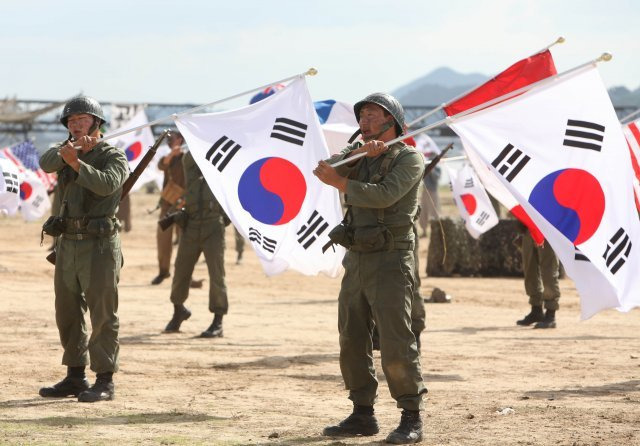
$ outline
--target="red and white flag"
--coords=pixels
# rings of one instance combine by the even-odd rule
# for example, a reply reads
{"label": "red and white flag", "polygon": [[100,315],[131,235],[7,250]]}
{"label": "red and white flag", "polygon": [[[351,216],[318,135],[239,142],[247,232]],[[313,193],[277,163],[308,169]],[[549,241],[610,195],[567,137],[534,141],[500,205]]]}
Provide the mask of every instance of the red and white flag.
{"label": "red and white flag", "polygon": [[447,162],[446,167],[450,180],[454,200],[462,218],[465,222],[465,227],[473,238],[477,239],[481,235],[498,224],[499,220],[491,202],[485,190],[473,169],[470,165],[465,163],[461,169],[455,171]]}
{"label": "red and white flag", "polygon": [[[553,75],[557,74],[552,56],[549,49],[517,62],[502,72],[461,98],[447,104],[443,109],[449,117],[460,113]],[[507,189],[503,187],[500,183],[474,153],[474,148],[467,145],[462,142],[471,163],[488,192],[493,196],[527,227],[536,243],[541,245],[544,241],[544,237],[531,219]]]}
{"label": "red and white flag", "polygon": [[640,275],[640,251],[636,245],[640,237],[640,221],[633,202],[633,174],[628,146],[607,92],[596,68],[590,65],[494,106],[452,120],[451,126],[462,139],[466,146],[475,148],[477,155],[516,199],[544,235],[562,262],[568,274],[574,281],[581,297],[581,311],[583,320],[608,307],[626,311],[640,305]]}
{"label": "red and white flag", "polygon": [[631,161],[631,166],[634,172],[633,181],[635,202],[638,210],[640,213],[640,119],[623,125],[623,130],[629,146]]}

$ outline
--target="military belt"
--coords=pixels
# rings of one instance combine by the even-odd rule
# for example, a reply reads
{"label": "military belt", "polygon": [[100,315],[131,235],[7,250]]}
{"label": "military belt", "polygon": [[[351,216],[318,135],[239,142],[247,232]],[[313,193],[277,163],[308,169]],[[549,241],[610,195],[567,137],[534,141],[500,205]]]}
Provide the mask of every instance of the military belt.
{"label": "military belt", "polygon": [[111,231],[113,232],[103,234],[99,234],[77,233],[63,233],[62,236],[63,238],[73,240],[86,240],[91,239],[108,238],[112,236],[117,233],[117,230]]}
{"label": "military belt", "polygon": [[381,252],[395,250],[413,250],[415,246],[415,241],[395,241],[391,247],[386,246],[378,250],[372,251],[367,249],[363,249],[355,245],[350,247],[349,250],[355,252],[372,253],[377,252]]}

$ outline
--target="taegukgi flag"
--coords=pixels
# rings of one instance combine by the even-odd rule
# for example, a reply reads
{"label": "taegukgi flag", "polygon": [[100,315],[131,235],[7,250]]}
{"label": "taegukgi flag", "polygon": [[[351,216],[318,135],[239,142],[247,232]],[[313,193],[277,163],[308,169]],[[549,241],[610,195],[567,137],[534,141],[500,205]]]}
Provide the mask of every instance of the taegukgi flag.
{"label": "taegukgi flag", "polygon": [[319,160],[330,157],[304,78],[298,79],[274,94],[254,104],[232,111],[216,113],[178,116],[175,120],[207,182],[222,207],[241,234],[249,239],[267,274],[272,276],[290,268],[310,276],[322,272],[333,277],[339,273],[344,252],[343,248],[330,249],[323,253],[322,248],[328,240],[327,233],[343,219],[337,191],[322,184],[311,172]]}
{"label": "taegukgi flag", "polygon": [[[152,131],[149,127],[144,127],[133,132],[129,132],[114,139],[112,143],[113,145],[122,149],[125,153],[129,162],[130,170],[133,172],[155,141]],[[151,162],[144,170],[132,188],[131,192],[138,190],[145,184],[153,181],[157,184],[158,188],[162,188],[163,174],[157,167],[157,163]],[[119,128],[112,131],[115,133],[147,124],[148,120],[144,109],[140,109],[133,117]]]}
{"label": "taegukgi flag", "polygon": [[453,197],[461,216],[465,222],[465,227],[473,238],[477,239],[481,235],[493,227],[497,225],[499,221],[492,204],[485,190],[473,169],[468,163],[465,163],[461,169],[457,170],[447,164],[446,166],[449,176],[453,193]]}
{"label": "taegukgi flag", "polygon": [[640,223],[634,204],[632,171],[629,150],[607,92],[595,67],[591,65],[532,89],[521,95],[486,109],[453,120],[451,126],[468,147],[472,147],[523,207],[559,256],[569,276],[574,280],[581,298],[582,318],[588,318],[606,307],[626,311],[640,305],[640,253],[637,244],[640,239]]}
{"label": "taegukgi flag", "polygon": [[14,215],[18,210],[20,203],[20,173],[16,165],[12,163],[9,159],[0,156],[0,213],[8,215]]}
{"label": "taegukgi flag", "polygon": [[640,119],[627,124],[623,125],[623,130],[629,145],[631,160],[631,167],[634,173],[633,182],[635,195],[636,207],[640,213]]}

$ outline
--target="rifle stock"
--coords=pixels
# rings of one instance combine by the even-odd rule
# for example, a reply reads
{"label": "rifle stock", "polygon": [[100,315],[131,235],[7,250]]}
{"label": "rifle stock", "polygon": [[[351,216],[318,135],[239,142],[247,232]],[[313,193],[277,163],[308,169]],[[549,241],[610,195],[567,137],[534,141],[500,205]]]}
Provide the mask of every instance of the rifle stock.
{"label": "rifle stock", "polygon": [[426,177],[436,166],[443,157],[447,151],[451,149],[453,147],[453,143],[449,143],[438,155],[435,156],[425,168],[424,172],[423,177]]}

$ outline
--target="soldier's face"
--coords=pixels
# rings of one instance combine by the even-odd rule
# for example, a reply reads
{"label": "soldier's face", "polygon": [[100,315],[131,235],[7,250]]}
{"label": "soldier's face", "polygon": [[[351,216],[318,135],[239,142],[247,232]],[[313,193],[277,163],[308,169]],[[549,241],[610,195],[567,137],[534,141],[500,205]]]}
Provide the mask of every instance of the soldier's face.
{"label": "soldier's face", "polygon": [[393,120],[393,117],[389,115],[385,115],[383,107],[373,104],[365,104],[360,110],[358,118],[359,126],[365,141],[367,141],[374,136],[379,134],[383,129],[383,125]]}
{"label": "soldier's face", "polygon": [[85,136],[89,136],[89,132],[94,122],[94,116],[87,114],[75,114],[70,116],[67,120],[67,127],[72,136],[76,139]]}

